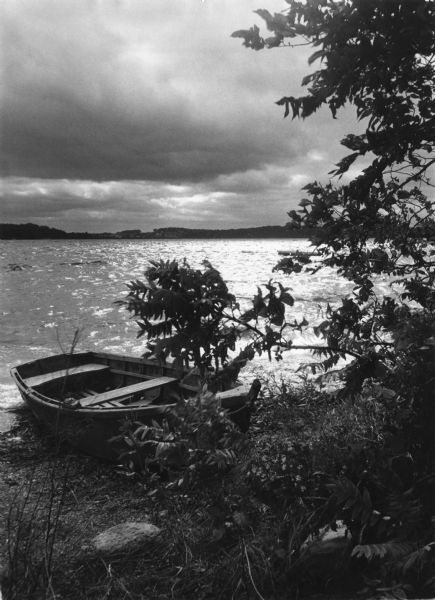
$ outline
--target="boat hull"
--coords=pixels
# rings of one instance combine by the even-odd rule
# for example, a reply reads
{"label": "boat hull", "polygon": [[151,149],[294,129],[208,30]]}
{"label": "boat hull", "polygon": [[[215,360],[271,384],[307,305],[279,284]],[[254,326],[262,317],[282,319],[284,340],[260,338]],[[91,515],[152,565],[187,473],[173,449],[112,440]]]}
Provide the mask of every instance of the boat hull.
{"label": "boat hull", "polygon": [[42,401],[33,394],[20,392],[22,397],[36,418],[43,426],[47,427],[54,436],[62,442],[66,442],[83,452],[106,460],[117,461],[121,453],[126,449],[125,444],[111,440],[120,434],[123,426],[138,421],[149,425],[154,421],[160,422],[169,417],[174,405],[112,409],[95,411],[83,409],[76,410],[58,404],[54,405]]}
{"label": "boat hull", "polygon": [[[100,353],[89,352],[71,356],[57,355],[12,368],[11,374],[24,400],[38,420],[60,440],[65,441],[81,451],[106,460],[116,461],[126,448],[125,443],[114,440],[128,423],[137,422],[148,424],[169,419],[178,400],[197,394],[199,387],[198,378],[185,371],[181,373],[171,366],[140,358]],[[234,415],[234,419],[243,430],[249,425],[248,389],[239,387],[232,395],[231,390],[222,393],[221,405]],[[164,385],[141,394],[142,401],[118,406],[119,402],[106,400],[115,396],[134,401],[136,397],[126,397],[127,390],[151,387],[154,381],[165,381]],[[101,390],[97,394],[81,400],[74,400],[73,396],[79,396],[83,389],[91,385]],[[117,390],[101,391],[108,382],[121,386]],[[144,394],[152,394],[145,405],[140,405],[144,398]],[[87,402],[90,406],[80,406]],[[105,401],[99,402],[99,397]]]}

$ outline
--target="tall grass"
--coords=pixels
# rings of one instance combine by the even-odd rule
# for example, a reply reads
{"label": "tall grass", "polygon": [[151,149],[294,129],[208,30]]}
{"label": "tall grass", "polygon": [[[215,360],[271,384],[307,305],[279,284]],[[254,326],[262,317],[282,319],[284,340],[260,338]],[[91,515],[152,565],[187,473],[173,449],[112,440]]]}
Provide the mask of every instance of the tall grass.
{"label": "tall grass", "polygon": [[68,468],[62,465],[56,460],[47,466],[44,473],[35,469],[30,474],[28,482],[20,486],[10,506],[7,522],[7,557],[8,561],[4,585],[4,589],[7,600],[30,599],[40,597],[54,600],[56,596],[52,583],[52,578],[55,546],[63,507],[67,490]]}

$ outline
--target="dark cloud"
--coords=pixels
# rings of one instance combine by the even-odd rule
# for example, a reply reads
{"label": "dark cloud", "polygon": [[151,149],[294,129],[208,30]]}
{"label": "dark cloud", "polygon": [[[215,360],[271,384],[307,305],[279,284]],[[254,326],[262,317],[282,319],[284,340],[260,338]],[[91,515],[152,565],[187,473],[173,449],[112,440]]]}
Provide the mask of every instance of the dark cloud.
{"label": "dark cloud", "polygon": [[[70,229],[108,230],[123,229],[142,219],[149,229],[167,224],[225,226],[276,223],[300,197],[299,188],[322,169],[325,174],[340,155],[338,141],[353,120],[352,113],[344,113],[342,121],[333,123],[325,112],[303,122],[284,121],[275,101],[284,94],[300,94],[300,80],[306,72],[306,48],[255,53],[242,48],[240,41],[229,38],[232,31],[259,21],[250,0],[187,0],[183,2],[163,0],[6,0],[4,7],[4,92],[2,112],[2,163],[5,197],[1,210],[2,221],[39,220]],[[283,10],[283,0],[266,0],[261,4],[273,11]]]}
{"label": "dark cloud", "polygon": [[[163,3],[159,12],[156,2],[151,2],[150,14],[137,3],[97,3],[63,0],[33,2],[29,0],[12,5],[6,10],[5,67],[6,94],[3,111],[3,147],[6,175],[50,178],[188,180],[206,179],[217,174],[257,167],[292,152],[291,141],[283,136],[265,135],[263,100],[271,93],[260,88],[258,78],[270,62],[266,52],[259,68],[238,41],[230,39],[231,21],[224,13],[219,21],[212,23],[211,18],[219,15],[194,0],[172,13],[173,3]],[[137,17],[141,19],[142,30],[138,30]],[[195,26],[200,29],[195,32],[189,31]],[[122,22],[116,26],[118,16]]]}

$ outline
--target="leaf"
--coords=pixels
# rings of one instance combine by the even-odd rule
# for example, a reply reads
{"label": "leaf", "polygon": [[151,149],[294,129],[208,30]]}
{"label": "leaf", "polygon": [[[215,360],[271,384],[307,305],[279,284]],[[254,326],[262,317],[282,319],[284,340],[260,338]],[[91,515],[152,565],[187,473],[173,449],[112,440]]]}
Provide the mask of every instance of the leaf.
{"label": "leaf", "polygon": [[409,555],[403,566],[403,571],[405,573],[414,568],[421,568],[422,564],[421,564],[427,553],[431,551],[433,547],[434,543],[426,545],[425,546],[416,550]]}
{"label": "leaf", "polygon": [[320,58],[322,61],[326,54],[325,50],[322,49],[317,51],[310,56],[308,60],[308,64],[311,65],[317,60]]}
{"label": "leaf", "polygon": [[312,82],[316,77],[317,75],[317,73],[313,73],[309,74],[302,79],[301,84],[303,86],[305,86]]}
{"label": "leaf", "polygon": [[337,165],[338,168],[330,172],[330,174],[332,174],[337,175],[335,176],[341,175],[348,171],[350,167],[360,155],[360,153],[359,152],[355,152],[343,158]]}
{"label": "leaf", "polygon": [[265,44],[263,39],[260,35],[258,26],[255,25],[248,30],[238,30],[232,33],[230,37],[237,38],[243,38],[244,41],[243,45],[249,48],[256,50],[261,50]]}
{"label": "leaf", "polygon": [[370,561],[376,558],[381,559],[388,556],[393,559],[397,559],[402,558],[408,554],[412,548],[412,544],[408,543],[392,540],[387,542],[378,544],[368,544],[355,546],[350,555],[359,558],[363,557]]}
{"label": "leaf", "polygon": [[289,98],[284,97],[275,103],[280,106],[285,105],[285,107],[284,118],[285,118],[289,115],[291,102]]}
{"label": "leaf", "polygon": [[387,554],[387,550],[384,544],[367,544],[365,545],[356,545],[353,549],[351,553],[352,557],[360,558],[364,558],[369,561],[378,558],[383,558]]}
{"label": "leaf", "polygon": [[289,306],[293,306],[294,304],[294,299],[288,292],[281,294],[280,299],[283,303]]}
{"label": "leaf", "polygon": [[258,9],[253,12],[257,14],[266,21],[269,30],[273,31],[273,26],[272,28],[273,21],[273,17],[271,13],[268,10],[264,9]]}

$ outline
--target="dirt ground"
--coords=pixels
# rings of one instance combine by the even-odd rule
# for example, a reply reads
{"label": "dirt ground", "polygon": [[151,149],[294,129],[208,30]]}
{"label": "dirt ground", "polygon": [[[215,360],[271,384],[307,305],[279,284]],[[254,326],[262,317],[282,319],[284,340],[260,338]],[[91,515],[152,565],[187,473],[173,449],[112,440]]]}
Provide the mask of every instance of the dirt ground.
{"label": "dirt ground", "polygon": [[[34,420],[31,414],[24,407],[16,416],[15,425],[8,431],[0,433],[0,563],[3,576],[11,569],[11,555],[15,550],[29,555],[28,561],[34,561],[34,556],[45,543],[45,552],[55,529],[56,535],[56,548],[52,562],[65,569],[65,564],[71,564],[72,570],[80,569],[80,557],[83,553],[83,549],[95,535],[107,528],[125,521],[147,521],[154,522],[161,519],[158,510],[148,498],[141,484],[115,472],[114,466],[63,447],[57,448],[54,442]],[[65,573],[65,582],[72,579],[79,585],[82,578]],[[70,597],[65,589],[58,598]],[[24,591],[13,598],[27,598]],[[39,596],[28,595],[33,600]],[[77,591],[76,598],[83,597]],[[82,590],[84,598],[89,596]]]}

